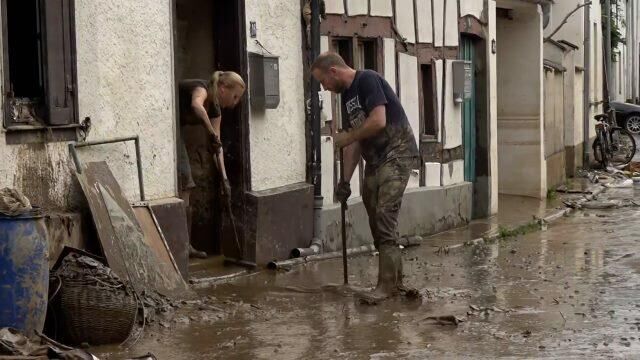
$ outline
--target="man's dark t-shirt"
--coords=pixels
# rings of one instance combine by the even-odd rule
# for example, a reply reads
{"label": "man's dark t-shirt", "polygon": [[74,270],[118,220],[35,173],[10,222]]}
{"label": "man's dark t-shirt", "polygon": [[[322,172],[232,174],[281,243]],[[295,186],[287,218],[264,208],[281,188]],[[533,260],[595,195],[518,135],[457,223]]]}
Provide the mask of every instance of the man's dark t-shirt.
{"label": "man's dark t-shirt", "polygon": [[[191,106],[192,94],[195,89],[199,87],[208,90],[208,82],[200,79],[188,79],[179,81],[179,100],[180,120],[181,124],[200,124],[201,120],[194,113]],[[218,104],[212,104],[207,111],[209,119],[217,118],[221,113]]]}
{"label": "man's dark t-shirt", "polygon": [[397,96],[386,80],[373,70],[358,70],[350,87],[342,93],[343,110],[345,108],[348,116],[343,116],[343,129],[359,128],[364,122],[375,107],[384,105],[386,114],[386,128],[373,137],[360,141],[362,155],[367,164],[377,167],[392,159],[399,158],[418,158],[419,154],[414,135],[404,110]]}

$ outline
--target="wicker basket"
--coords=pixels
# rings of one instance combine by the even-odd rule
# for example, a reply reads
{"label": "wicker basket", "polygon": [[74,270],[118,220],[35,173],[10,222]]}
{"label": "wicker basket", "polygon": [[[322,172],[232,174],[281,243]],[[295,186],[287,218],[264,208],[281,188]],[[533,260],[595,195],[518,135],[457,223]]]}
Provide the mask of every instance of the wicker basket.
{"label": "wicker basket", "polygon": [[123,342],[129,335],[136,319],[137,304],[133,295],[129,293],[123,288],[114,288],[102,285],[98,285],[94,282],[65,280],[60,288],[59,301],[59,311],[62,328],[62,333],[66,342],[72,344],[88,343],[92,345],[110,344]]}

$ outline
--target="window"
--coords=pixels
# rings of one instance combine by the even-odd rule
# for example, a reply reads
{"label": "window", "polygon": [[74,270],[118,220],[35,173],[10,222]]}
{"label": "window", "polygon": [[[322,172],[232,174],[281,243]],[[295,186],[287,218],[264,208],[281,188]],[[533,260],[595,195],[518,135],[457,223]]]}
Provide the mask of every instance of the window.
{"label": "window", "polygon": [[[379,59],[380,54],[379,52],[378,39],[336,37],[331,40],[331,50],[341,55],[341,56],[349,66],[358,70],[365,69],[380,71],[382,63]],[[341,127],[343,114],[346,114],[346,109],[343,107],[340,95],[336,94],[333,99],[334,111],[331,133],[333,133],[336,129]],[[364,170],[364,161],[360,159],[360,163],[355,172],[351,182],[353,196],[357,196],[361,195],[360,190],[363,184]],[[337,176],[339,176],[339,172],[336,166],[335,171],[336,178],[334,178],[334,183],[337,183]]]}
{"label": "window", "polygon": [[[350,67],[357,69],[368,69],[380,71],[378,56],[379,56],[377,40],[373,39],[345,38],[337,37],[332,39],[331,50],[338,53]],[[334,131],[336,126],[340,124],[341,115],[346,109],[342,109],[340,96],[335,94],[334,107],[334,114],[333,119],[339,120],[332,125]]]}
{"label": "window", "polygon": [[74,0],[2,0],[2,14],[4,46],[5,124],[6,129],[26,129],[56,127],[77,124],[76,80],[74,57],[75,52],[73,15],[74,11]]}
{"label": "window", "polygon": [[437,119],[435,102],[437,97],[435,96],[434,89],[434,81],[432,68],[432,64],[420,64],[421,80],[422,112],[423,119],[422,119],[424,131],[424,135],[435,138],[437,135]]}
{"label": "window", "polygon": [[345,61],[349,66],[353,67],[353,57],[352,44],[351,39],[347,38],[337,38],[333,40],[333,50],[342,56]]}
{"label": "window", "polygon": [[378,54],[375,40],[359,40],[358,43],[358,63],[355,68],[362,69],[368,69],[377,71],[378,69],[377,62],[378,64],[377,58]]}

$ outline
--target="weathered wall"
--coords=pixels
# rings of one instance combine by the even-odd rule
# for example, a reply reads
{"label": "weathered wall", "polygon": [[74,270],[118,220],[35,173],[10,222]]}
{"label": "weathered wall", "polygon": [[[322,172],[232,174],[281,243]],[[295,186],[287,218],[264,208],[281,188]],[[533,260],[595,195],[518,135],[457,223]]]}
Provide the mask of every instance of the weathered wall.
{"label": "weathered wall", "polygon": [[[144,0],[134,2],[106,1],[76,1],[76,27],[79,111],[80,118],[91,117],[93,125],[88,141],[128,135],[140,135],[147,197],[158,198],[174,196],[176,192],[175,161],[172,23],[170,1]],[[65,209],[76,205],[79,189],[72,188],[73,180],[67,146],[63,143],[40,145],[6,145],[3,132],[0,136],[0,152],[5,160],[0,165],[0,186],[15,187],[22,190],[37,204],[52,208]],[[137,199],[137,178],[135,166],[135,152],[132,144],[114,144],[78,151],[82,160],[106,160],[131,201]]]}
{"label": "weathered wall", "polygon": [[542,95],[543,88],[542,69],[542,23],[541,14],[537,5],[526,4],[514,1],[500,1],[497,5],[513,9],[513,20],[502,18],[497,19],[498,63],[498,110],[499,182],[500,193],[538,197],[546,196],[546,166],[544,157]]}
{"label": "weathered wall", "polygon": [[443,164],[442,165],[441,175],[442,177],[442,186],[448,186],[464,182],[464,160],[458,160]]}
{"label": "weathered wall", "polygon": [[[398,231],[400,236],[429,235],[467,224],[471,218],[472,198],[472,186],[468,183],[464,183],[453,186],[409,189],[404,195],[399,217]],[[346,216],[347,238],[347,247],[350,248],[373,243],[365,209],[361,199],[350,200]],[[321,235],[325,252],[337,251],[342,249],[340,219],[340,204],[324,207],[321,216]]]}
{"label": "weathered wall", "polygon": [[544,104],[545,108],[544,117],[544,138],[545,156],[547,164],[547,188],[553,188],[563,182],[565,178],[565,167],[564,120],[564,99],[563,92],[564,84],[563,77],[561,72],[548,69],[545,69],[544,98]]}
{"label": "weathered wall", "polygon": [[[575,64],[582,67],[584,63],[584,52],[583,48],[584,38],[584,8],[581,8],[568,18],[567,21],[553,37],[555,41],[565,40],[579,47],[576,51],[576,60]],[[583,4],[584,0],[564,0],[556,1],[552,6],[552,15],[550,24],[544,31],[545,37],[549,36],[551,32],[558,28],[563,20],[571,11],[575,10],[578,4]]]}
{"label": "weathered wall", "polygon": [[469,15],[473,16],[481,20],[484,6],[483,0],[461,0],[460,3],[460,15],[463,17]]}
{"label": "weathered wall", "polygon": [[462,128],[462,105],[454,102],[453,91],[453,62],[449,60],[446,60],[446,71],[444,105],[445,115],[441,123],[443,147],[445,149],[452,149],[461,146],[463,141]]}
{"label": "weathered wall", "polygon": [[498,82],[497,69],[497,54],[492,51],[492,42],[497,39],[496,21],[496,2],[491,0],[485,0],[488,26],[486,27],[487,41],[487,56],[489,87],[488,95],[489,111],[488,117],[489,121],[489,145],[491,185],[490,204],[490,213],[498,213],[499,178],[498,151],[498,95],[497,86]]}
{"label": "weathered wall", "polygon": [[[564,120],[564,107],[565,101],[573,102],[564,91],[564,72],[545,65],[544,70],[544,135],[545,155],[548,157],[560,151],[564,151],[564,131],[565,127]],[[544,46],[545,55],[545,59],[550,60],[559,65],[563,65],[564,57],[564,51],[552,44],[547,42]]]}
{"label": "weathered wall", "polygon": [[395,49],[396,43],[395,39],[387,38],[383,39],[384,63],[384,77],[393,89],[397,92],[396,67],[396,51]]}
{"label": "weathered wall", "polygon": [[591,29],[590,40],[591,61],[590,74],[590,97],[591,101],[589,118],[591,122],[589,127],[590,131],[589,136],[592,140],[595,136],[595,123],[594,116],[603,112],[604,107],[602,103],[604,99],[603,86],[604,82],[603,61],[603,36],[601,22],[601,11],[599,3],[595,3],[590,6]]}
{"label": "weathered wall", "polygon": [[258,40],[272,53],[280,57],[280,103],[277,109],[269,110],[251,110],[250,117],[251,169],[252,191],[258,191],[305,181],[306,168],[305,125],[303,81],[302,39],[299,2],[280,0],[251,0],[246,2],[247,44],[248,51],[261,53],[263,50],[249,37],[249,22],[256,21],[258,29]]}
{"label": "weathered wall", "polygon": [[418,86],[418,63],[416,57],[402,53],[398,53],[399,81],[399,92],[400,100],[414,133],[415,139],[418,145],[420,142],[420,110]]}

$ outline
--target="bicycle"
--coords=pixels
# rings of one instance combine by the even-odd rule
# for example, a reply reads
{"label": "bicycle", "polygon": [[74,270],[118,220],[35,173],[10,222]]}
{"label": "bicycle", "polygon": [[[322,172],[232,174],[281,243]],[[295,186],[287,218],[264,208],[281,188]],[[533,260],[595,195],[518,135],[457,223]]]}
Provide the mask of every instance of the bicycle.
{"label": "bicycle", "polygon": [[597,123],[595,127],[596,131],[596,138],[592,146],[596,160],[602,164],[605,169],[609,166],[619,168],[631,162],[636,152],[636,143],[632,134],[628,131],[612,123],[608,115],[604,114],[599,114],[594,117]]}

